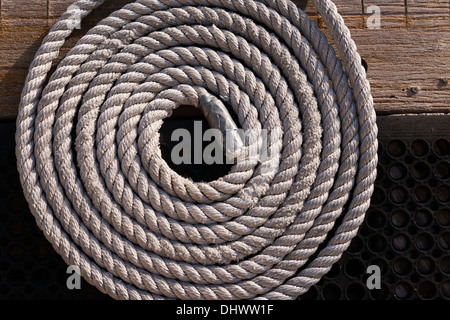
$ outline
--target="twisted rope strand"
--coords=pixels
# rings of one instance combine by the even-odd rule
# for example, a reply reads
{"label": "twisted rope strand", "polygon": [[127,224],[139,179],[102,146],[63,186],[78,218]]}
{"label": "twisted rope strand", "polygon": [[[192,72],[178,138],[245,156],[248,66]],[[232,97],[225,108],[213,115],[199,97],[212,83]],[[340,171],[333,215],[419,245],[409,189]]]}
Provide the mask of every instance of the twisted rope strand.
{"label": "twisted rope strand", "polygon": [[[370,87],[354,43],[334,4],[329,0],[314,1],[338,49],[340,60],[326,37],[305,13],[288,0],[140,0],[123,7],[91,29],[63,59],[44,87],[48,73],[64,41],[70,34],[70,13],[64,13],[46,36],[31,65],[23,91],[17,120],[16,143],[17,164],[25,196],[40,228],[66,263],[78,265],[84,278],[100,290],[118,299],[294,299],[304,293],[322,277],[340,257],[355,235],[369,205],[376,173],[377,155],[377,131]],[[194,182],[175,173],[163,159],[159,145],[159,129],[175,108],[183,104],[198,106],[201,96],[213,95],[228,103],[238,116],[241,127],[246,131],[267,129],[271,136],[267,146],[270,156],[265,159],[249,157],[235,164],[227,175],[211,182]],[[83,18],[104,1],[80,0],[75,2]],[[247,153],[262,146],[261,135],[249,135],[244,147]],[[334,232],[331,238],[318,253],[329,232]],[[342,223],[335,227],[335,221],[343,215]]]}

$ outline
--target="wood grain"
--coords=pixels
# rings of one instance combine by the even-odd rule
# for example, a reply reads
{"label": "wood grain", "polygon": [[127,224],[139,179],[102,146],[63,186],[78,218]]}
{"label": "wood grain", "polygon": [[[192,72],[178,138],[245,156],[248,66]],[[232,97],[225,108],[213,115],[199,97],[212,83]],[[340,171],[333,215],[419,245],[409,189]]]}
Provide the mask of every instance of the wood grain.
{"label": "wood grain", "polygon": [[[445,84],[443,79],[450,78],[450,0],[335,0],[334,2],[349,28],[360,53],[368,65],[368,77],[370,81],[376,109],[378,114],[423,113],[450,113],[450,84]],[[43,38],[51,26],[73,1],[69,0],[0,0],[0,120],[5,121],[15,119],[22,89],[29,66]],[[106,0],[105,4],[95,11],[83,21],[81,30],[75,30],[62,49],[61,57],[81,38],[83,34],[103,18],[133,0]],[[366,9],[372,5],[379,6],[381,13],[381,29],[369,29],[366,24],[370,16]],[[327,31],[311,2],[306,0],[293,0],[297,5],[311,16],[326,33]]]}

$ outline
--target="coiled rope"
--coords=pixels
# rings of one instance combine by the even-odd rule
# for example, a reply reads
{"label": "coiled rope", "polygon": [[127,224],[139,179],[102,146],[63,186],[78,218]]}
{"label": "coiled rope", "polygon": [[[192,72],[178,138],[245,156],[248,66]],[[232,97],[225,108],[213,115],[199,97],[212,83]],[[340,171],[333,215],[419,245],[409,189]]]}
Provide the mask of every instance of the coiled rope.
{"label": "coiled rope", "polygon": [[[368,208],[376,176],[377,130],[370,88],[355,45],[334,4],[327,0],[314,0],[315,4],[333,39],[342,61],[314,22],[289,0],[140,0],[123,7],[91,29],[62,60],[48,80],[46,76],[70,32],[71,13],[64,13],[47,35],[32,62],[23,92],[17,120],[16,145],[17,164],[25,196],[40,228],[67,264],[79,266],[82,276],[100,290],[117,299],[293,299],[304,293],[322,277],[340,257],[356,233]],[[194,182],[175,173],[161,157],[158,130],[174,108],[182,104],[197,105],[204,94],[217,97],[234,108],[243,129],[262,128],[274,133],[281,132],[268,147],[274,156],[263,162],[248,160],[237,163],[226,176],[211,182]],[[104,1],[81,0],[75,3],[84,18]],[[246,147],[259,141],[249,140]]]}

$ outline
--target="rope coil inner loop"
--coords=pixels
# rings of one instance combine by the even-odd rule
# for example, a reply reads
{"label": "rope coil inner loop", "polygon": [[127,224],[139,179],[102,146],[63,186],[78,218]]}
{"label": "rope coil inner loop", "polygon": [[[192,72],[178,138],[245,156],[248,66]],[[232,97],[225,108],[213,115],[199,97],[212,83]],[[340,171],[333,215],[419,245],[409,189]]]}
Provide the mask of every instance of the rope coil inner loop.
{"label": "rope coil inner loop", "polygon": [[[355,235],[369,205],[376,175],[377,155],[377,130],[370,88],[356,48],[332,1],[314,1],[344,61],[340,61],[325,36],[303,11],[287,0],[140,0],[123,7],[91,29],[64,58],[46,83],[47,75],[64,41],[72,31],[68,26],[70,13],[63,14],[44,40],[31,66],[23,92],[17,122],[17,161],[24,193],[39,226],[66,263],[79,266],[83,277],[100,290],[117,299],[294,299],[304,293],[322,277],[340,257]],[[266,129],[271,137],[268,147],[270,156],[260,162],[251,157],[235,164],[226,176],[211,182],[194,182],[179,175],[163,160],[159,146],[159,130],[163,122],[181,104],[197,105],[202,96],[217,97],[234,109],[243,130]],[[104,1],[81,0],[74,3],[84,17]],[[247,137],[245,149],[261,145],[261,137],[255,135]]]}

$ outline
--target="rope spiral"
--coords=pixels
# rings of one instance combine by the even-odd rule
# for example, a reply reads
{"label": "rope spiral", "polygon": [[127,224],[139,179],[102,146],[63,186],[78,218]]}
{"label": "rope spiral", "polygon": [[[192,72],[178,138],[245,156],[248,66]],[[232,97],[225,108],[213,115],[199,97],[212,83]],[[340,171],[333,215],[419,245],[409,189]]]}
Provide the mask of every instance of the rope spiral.
{"label": "rope spiral", "polygon": [[[377,130],[370,88],[355,45],[334,4],[327,0],[313,0],[335,43],[338,55],[315,23],[289,0],[138,0],[113,13],[90,30],[63,59],[51,75],[47,76],[66,38],[71,34],[70,13],[63,14],[47,35],[32,62],[23,92],[17,120],[16,143],[17,164],[25,196],[40,228],[67,264],[79,266],[82,276],[101,291],[116,299],[295,299],[320,280],[340,257],[356,234],[370,203],[377,167]],[[206,95],[217,97],[232,107],[244,129],[265,128],[276,137],[267,147],[274,156],[261,162],[250,159],[235,164],[227,175],[210,182],[194,182],[177,174],[162,158],[159,143],[159,128],[176,107],[186,104],[198,106],[200,97]],[[104,2],[96,0],[80,0],[75,2],[83,18]],[[246,148],[261,142],[257,138],[246,141]]]}

